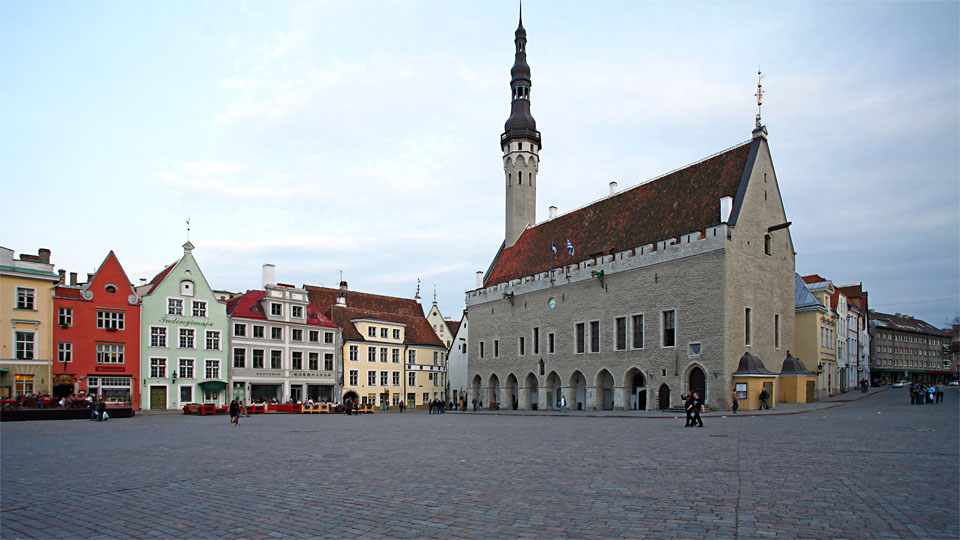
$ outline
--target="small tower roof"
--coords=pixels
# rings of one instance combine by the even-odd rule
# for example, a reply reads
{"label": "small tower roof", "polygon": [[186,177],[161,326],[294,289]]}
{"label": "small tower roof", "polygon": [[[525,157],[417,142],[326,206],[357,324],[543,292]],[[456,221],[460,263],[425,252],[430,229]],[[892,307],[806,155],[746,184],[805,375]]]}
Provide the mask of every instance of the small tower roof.
{"label": "small tower roof", "polygon": [[776,374],[765,368],[762,361],[749,353],[745,353],[740,359],[737,371],[732,374],[733,376],[744,375],[761,375],[776,376]]}
{"label": "small tower roof", "polygon": [[811,376],[815,376],[815,374],[807,369],[800,361],[792,356],[789,351],[788,351],[783,363],[780,374],[783,375]]}

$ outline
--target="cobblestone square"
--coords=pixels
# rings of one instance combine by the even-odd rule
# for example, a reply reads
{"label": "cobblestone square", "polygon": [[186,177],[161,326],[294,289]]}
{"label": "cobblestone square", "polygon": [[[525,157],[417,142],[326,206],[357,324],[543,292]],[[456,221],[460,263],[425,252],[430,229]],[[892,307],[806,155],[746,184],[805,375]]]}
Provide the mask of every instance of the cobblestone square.
{"label": "cobblestone square", "polygon": [[157,415],[98,423],[86,421],[7,422],[2,425],[2,490],[0,528],[2,538],[553,538],[958,538],[958,481],[958,391],[948,388],[944,404],[910,405],[906,389],[877,390],[864,399],[799,414],[754,416],[706,415],[704,428],[684,428],[682,418],[567,415],[380,413],[366,416],[270,415],[245,418],[234,428],[226,417]]}

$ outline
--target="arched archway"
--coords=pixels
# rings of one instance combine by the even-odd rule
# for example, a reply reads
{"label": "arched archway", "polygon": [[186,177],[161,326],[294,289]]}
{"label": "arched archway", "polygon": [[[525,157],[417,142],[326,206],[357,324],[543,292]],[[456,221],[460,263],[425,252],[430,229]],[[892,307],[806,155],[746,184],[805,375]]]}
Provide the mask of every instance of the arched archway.
{"label": "arched archway", "polygon": [[625,407],[634,410],[647,410],[647,399],[646,378],[642,372],[637,368],[631,368],[625,373],[623,385],[625,389]]}
{"label": "arched archway", "polygon": [[495,406],[493,405],[499,406],[500,392],[500,382],[499,377],[495,374],[491,374],[488,380],[487,394],[482,401],[486,403],[486,407],[491,408]]}
{"label": "arched archway", "polygon": [[475,399],[479,402],[482,398],[481,390],[482,384],[482,379],[478,373],[473,379],[471,386],[470,403],[467,404],[472,406],[472,400]]}
{"label": "arched archway", "polygon": [[688,377],[688,387],[689,391],[699,394],[700,398],[704,404],[707,400],[706,389],[706,379],[704,371],[698,366],[694,366],[689,370]]}
{"label": "arched archway", "polygon": [[358,395],[355,391],[351,390],[346,392],[345,392],[343,396],[343,401],[346,401],[348,399],[355,401],[359,399]]}
{"label": "arched archway", "polygon": [[603,369],[597,374],[594,385],[596,392],[596,408],[600,410],[612,410],[614,403],[614,378],[606,369]]}
{"label": "arched archway", "polygon": [[517,410],[519,403],[519,386],[517,378],[513,373],[510,373],[507,378],[507,395],[503,396],[506,402],[500,408],[507,408],[513,410]]}
{"label": "arched archway", "polygon": [[521,408],[528,410],[535,410],[539,409],[539,383],[536,376],[532,371],[525,377],[524,384],[524,390],[521,394],[523,397],[523,401],[521,404]]}
{"label": "arched archway", "polygon": [[664,383],[660,387],[658,393],[658,408],[661,410],[670,409],[670,389],[668,385]]}
{"label": "arched archway", "polygon": [[549,375],[547,376],[546,381],[547,394],[545,407],[555,409],[559,409],[559,400],[562,392],[561,387],[561,381],[556,372],[551,371]]}
{"label": "arched archway", "polygon": [[574,371],[569,380],[569,386],[571,389],[573,394],[572,399],[568,398],[568,407],[577,410],[583,410],[586,406],[586,380],[583,374],[578,370]]}

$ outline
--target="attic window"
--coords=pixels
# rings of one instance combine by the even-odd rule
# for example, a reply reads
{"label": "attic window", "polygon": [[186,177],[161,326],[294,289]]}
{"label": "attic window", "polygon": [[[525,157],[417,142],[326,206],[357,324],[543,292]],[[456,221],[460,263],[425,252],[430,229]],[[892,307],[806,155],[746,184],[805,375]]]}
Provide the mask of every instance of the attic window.
{"label": "attic window", "polygon": [[112,285],[107,285],[105,288],[106,292],[111,293],[115,293],[117,290],[116,286]]}

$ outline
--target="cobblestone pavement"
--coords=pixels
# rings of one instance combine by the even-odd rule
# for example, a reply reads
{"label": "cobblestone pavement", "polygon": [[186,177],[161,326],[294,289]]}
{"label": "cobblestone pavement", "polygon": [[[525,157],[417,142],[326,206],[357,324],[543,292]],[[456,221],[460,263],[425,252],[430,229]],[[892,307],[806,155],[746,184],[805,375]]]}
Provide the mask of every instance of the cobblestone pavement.
{"label": "cobblestone pavement", "polygon": [[0,536],[4,538],[270,538],[274,537],[365,538],[957,538],[960,497],[960,410],[956,388],[948,388],[944,405],[910,405],[906,388],[872,393],[864,399],[792,415],[706,417],[704,428],[683,428],[682,419],[652,418],[395,413],[358,417],[315,415],[271,415],[246,418],[233,428],[225,417],[143,416],[100,423],[73,421],[6,422],[0,426]]}

